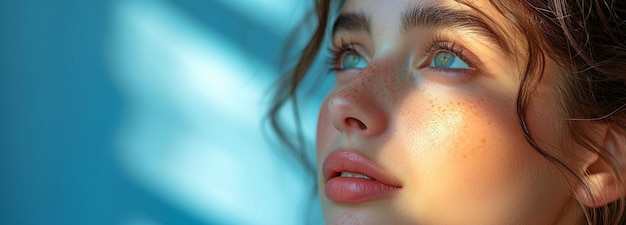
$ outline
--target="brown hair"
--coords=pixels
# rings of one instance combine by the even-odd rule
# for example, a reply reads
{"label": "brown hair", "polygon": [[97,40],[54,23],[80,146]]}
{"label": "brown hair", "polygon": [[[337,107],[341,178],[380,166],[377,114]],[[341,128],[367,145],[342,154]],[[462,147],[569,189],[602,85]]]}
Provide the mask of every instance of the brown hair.
{"label": "brown hair", "polygon": [[[543,75],[546,58],[554,60],[564,72],[556,77],[559,94],[559,105],[562,118],[562,124],[577,143],[596,153],[605,162],[610,166],[619,188],[625,185],[621,175],[621,165],[610,152],[594,140],[588,132],[589,123],[610,123],[626,131],[626,2],[599,0],[548,0],[502,1],[490,0],[491,3],[525,39],[526,57],[517,102],[517,112],[520,124],[527,140],[540,154],[578,179],[588,193],[592,191],[583,181],[578,172],[564,160],[545,150],[537,144],[531,131],[527,124],[527,109],[532,99],[533,94]],[[269,116],[273,129],[299,160],[303,162],[309,170],[314,171],[312,161],[307,156],[302,135],[298,135],[297,141],[291,141],[281,123],[278,113],[288,101],[292,101],[294,107],[297,107],[296,90],[317,56],[324,40],[331,8],[329,0],[319,0],[316,4],[318,26],[300,57],[299,63],[285,76],[279,80],[280,89],[276,92]],[[625,202],[623,198],[602,207],[586,209],[586,219],[588,224],[626,224]],[[294,109],[294,117],[299,120],[298,112]]]}
{"label": "brown hair", "polygon": [[[610,167],[619,187],[623,187],[624,183],[619,162],[602,145],[592,138],[588,128],[589,122],[612,123],[623,129],[626,121],[626,41],[626,5],[608,1],[562,0],[542,1],[538,0],[514,1],[491,1],[491,3],[523,34],[526,39],[527,60],[518,95],[517,108],[519,120],[528,141],[539,153],[578,179],[589,194],[592,190],[582,180],[575,169],[538,145],[526,123],[526,112],[536,86],[542,78],[546,57],[556,60],[564,73],[556,78],[560,95],[559,104],[565,129],[576,142],[597,154]],[[604,206],[586,209],[587,224],[624,224],[626,220],[624,214],[624,198]]]}

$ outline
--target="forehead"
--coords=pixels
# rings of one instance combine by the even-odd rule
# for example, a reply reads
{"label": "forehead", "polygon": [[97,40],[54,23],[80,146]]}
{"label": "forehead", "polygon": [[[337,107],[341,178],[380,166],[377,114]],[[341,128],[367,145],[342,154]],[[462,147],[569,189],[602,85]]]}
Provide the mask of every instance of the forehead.
{"label": "forehead", "polygon": [[466,2],[448,0],[444,1],[438,0],[400,0],[394,1],[382,0],[362,1],[348,0],[341,10],[339,19],[334,23],[333,33],[339,30],[365,31],[371,36],[385,36],[391,33],[406,33],[414,30],[427,29],[443,30],[467,37],[478,37],[490,41],[493,45],[498,47],[505,53],[510,54],[514,49],[514,45],[508,36],[510,27],[504,24],[505,19],[493,8],[487,0]]}
{"label": "forehead", "polygon": [[[391,20],[399,18],[400,14],[399,13],[414,5],[428,5],[448,7],[454,7],[458,9],[466,9],[467,6],[454,0],[346,0],[342,7],[342,11],[359,11],[370,14],[373,16],[380,16],[380,19],[387,19]],[[473,5],[479,6],[483,7],[485,5],[481,3],[486,0],[475,0],[469,2]]]}
{"label": "forehead", "polygon": [[379,25],[384,27],[401,22],[402,20],[402,15],[413,7],[418,6],[430,6],[469,12],[480,14],[476,9],[479,9],[481,13],[490,18],[494,18],[494,21],[499,21],[503,19],[491,5],[488,0],[474,0],[466,1],[444,0],[346,0],[341,10],[342,13],[349,12],[358,12],[367,15],[372,21],[373,25]]}
{"label": "forehead", "polygon": [[358,21],[365,24],[369,33],[374,36],[389,32],[401,32],[414,28],[431,28],[436,27],[441,29],[450,28],[454,30],[465,30],[464,34],[477,34],[496,43],[505,53],[518,52],[525,52],[521,47],[524,42],[524,36],[511,25],[508,19],[498,12],[488,0],[384,0],[347,0],[341,10],[340,15],[355,14],[360,16],[364,19]]}
{"label": "forehead", "polygon": [[404,8],[408,7],[411,4],[415,1],[405,0],[392,1],[380,0],[347,0],[342,9],[341,10],[342,13],[349,12],[356,12],[364,14],[369,18],[374,28],[382,25],[387,27],[400,21],[400,15]]}

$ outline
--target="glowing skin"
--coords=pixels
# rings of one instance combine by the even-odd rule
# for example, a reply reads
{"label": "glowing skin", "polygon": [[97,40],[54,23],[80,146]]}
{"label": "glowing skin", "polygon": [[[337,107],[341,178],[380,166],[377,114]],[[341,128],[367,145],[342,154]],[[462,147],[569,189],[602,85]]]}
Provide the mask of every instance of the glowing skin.
{"label": "glowing skin", "polygon": [[[571,224],[581,218],[576,201],[572,198],[562,173],[534,150],[525,140],[517,119],[516,100],[520,82],[518,67],[514,57],[495,47],[485,38],[462,29],[447,28],[443,29],[418,28],[406,31],[401,28],[403,12],[418,1],[398,0],[394,1],[347,1],[341,13],[360,12],[369,17],[371,32],[340,30],[333,35],[333,42],[339,46],[343,40],[351,44],[366,64],[350,53],[340,62],[336,85],[325,101],[320,111],[317,136],[317,153],[320,194],[326,224]],[[345,202],[330,200],[325,193],[327,180],[322,173],[323,164],[329,154],[339,149],[356,152],[372,162],[387,175],[399,181],[401,186],[397,193],[359,202]],[[552,92],[554,85],[548,73],[557,73],[557,69],[549,63],[545,77],[529,110],[530,126],[542,143],[548,146],[559,146],[560,135],[554,125],[555,103]],[[442,34],[463,48],[471,60],[463,60],[446,51],[437,50],[427,53],[434,37]],[[471,10],[465,6],[452,1],[419,1],[421,4],[442,5]],[[489,15],[497,18],[497,14],[484,0],[474,2]],[[441,70],[441,66],[456,68],[473,68],[468,70]]]}

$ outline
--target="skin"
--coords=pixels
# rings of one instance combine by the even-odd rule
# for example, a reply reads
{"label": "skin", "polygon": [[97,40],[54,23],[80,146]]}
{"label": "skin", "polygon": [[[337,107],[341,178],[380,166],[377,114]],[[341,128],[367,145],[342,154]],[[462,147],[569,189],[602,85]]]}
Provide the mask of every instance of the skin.
{"label": "skin", "polygon": [[[517,118],[516,103],[520,70],[514,56],[496,48],[486,39],[463,30],[422,28],[406,32],[401,30],[401,13],[416,1],[403,0],[399,1],[347,1],[341,12],[362,12],[370,17],[372,33],[341,31],[333,35],[333,42],[350,41],[369,64],[363,69],[340,70],[336,74],[336,85],[325,100],[320,111],[317,136],[317,158],[321,201],[326,224],[578,224],[583,215],[579,205],[570,193],[564,174],[534,150],[525,140]],[[344,203],[331,201],[325,195],[325,181],[321,171],[322,164],[328,155],[337,148],[352,149],[372,161],[389,175],[401,181],[402,189],[395,195],[358,203]],[[542,144],[556,150],[568,139],[561,137],[555,125],[556,105],[553,91],[555,86],[550,74],[558,74],[558,68],[549,61],[545,75],[529,110],[529,125]],[[474,63],[475,71],[468,74],[444,72],[428,67],[433,55],[425,54],[435,34],[448,34],[480,63]],[[484,0],[474,2],[489,15],[498,18],[497,14]],[[466,9],[467,7],[451,1],[421,1],[430,4],[447,5]]]}

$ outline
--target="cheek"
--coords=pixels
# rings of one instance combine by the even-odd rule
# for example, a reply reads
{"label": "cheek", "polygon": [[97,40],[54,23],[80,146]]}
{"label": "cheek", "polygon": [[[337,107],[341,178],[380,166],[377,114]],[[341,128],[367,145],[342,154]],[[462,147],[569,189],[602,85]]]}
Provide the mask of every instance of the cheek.
{"label": "cheek", "polygon": [[[430,171],[424,172],[435,172],[440,166],[451,165],[469,169],[473,166],[482,165],[475,158],[484,158],[491,154],[501,155],[507,152],[502,149],[496,149],[504,146],[513,147],[523,144],[523,135],[518,131],[513,107],[507,103],[497,104],[498,100],[466,97],[452,98],[445,98],[431,97],[423,103],[418,103],[423,110],[415,111],[420,115],[408,113],[404,118],[418,118],[415,120],[402,122],[404,129],[410,131],[403,140],[408,146],[417,146],[410,149],[411,161],[425,161],[431,166],[422,168]],[[412,108],[419,107],[414,105],[406,108]]]}
{"label": "cheek", "polygon": [[[493,195],[495,191],[510,190],[511,186],[517,186],[520,171],[524,171],[525,164],[535,159],[536,153],[531,149],[525,148],[526,144],[515,123],[514,113],[505,107],[493,107],[489,104],[479,101],[452,102],[446,106],[448,112],[442,113],[446,119],[440,122],[427,125],[432,129],[439,129],[445,134],[428,144],[435,148],[440,147],[430,159],[426,174],[432,174],[437,173],[444,177],[441,181],[442,187],[438,190],[447,189],[451,192],[451,187],[462,196],[475,196],[482,198]],[[442,194],[447,192],[442,190]]]}
{"label": "cheek", "polygon": [[[433,97],[419,104],[425,109],[418,114],[403,116],[407,118],[421,118],[415,121],[404,121],[404,130],[413,131],[403,138],[403,145],[412,146],[404,153],[410,157],[404,171],[410,171],[410,177],[414,178],[407,193],[414,193],[412,197],[407,196],[407,205],[428,206],[418,211],[444,215],[454,212],[460,218],[471,218],[489,211],[504,218],[513,218],[515,214],[521,215],[528,211],[524,206],[533,205],[542,200],[542,196],[558,184],[554,178],[558,173],[547,172],[550,168],[544,159],[527,144],[518,124],[513,99],[479,98],[453,96],[447,99]],[[446,208],[445,212],[434,212],[427,208]],[[417,106],[406,106],[412,109]]]}

